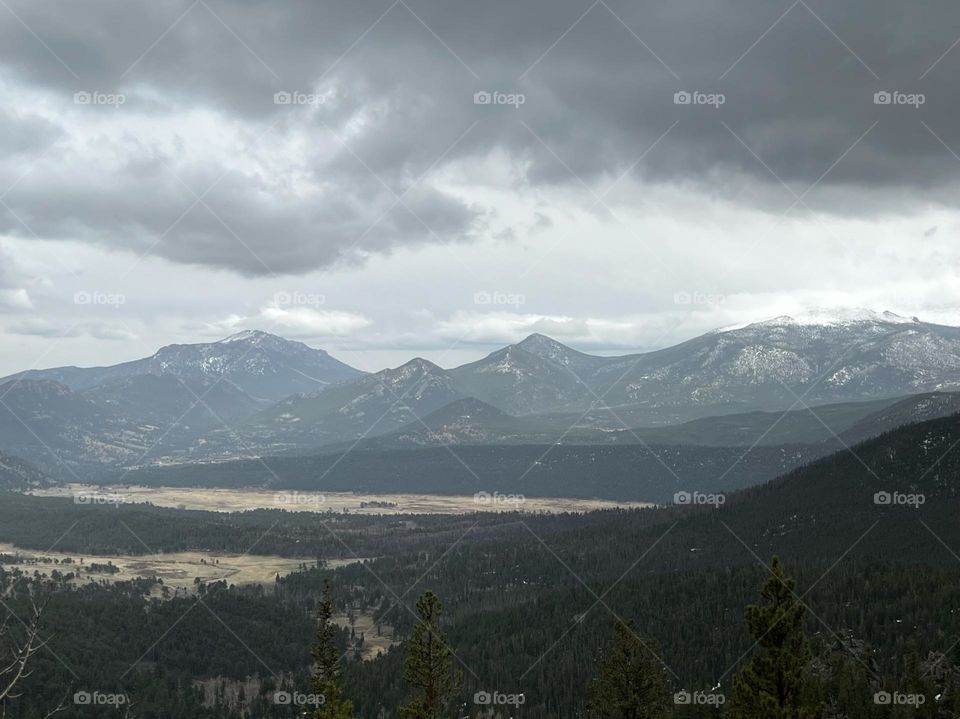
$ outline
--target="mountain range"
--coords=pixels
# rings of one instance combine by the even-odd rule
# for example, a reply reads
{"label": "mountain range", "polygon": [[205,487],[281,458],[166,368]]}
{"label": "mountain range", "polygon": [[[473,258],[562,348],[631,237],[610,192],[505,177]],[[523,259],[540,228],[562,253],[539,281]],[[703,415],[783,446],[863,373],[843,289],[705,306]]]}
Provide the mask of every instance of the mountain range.
{"label": "mountain range", "polygon": [[229,382],[254,399],[276,401],[296,393],[309,392],[342,381],[356,378],[364,373],[333,358],[325,351],[260,331],[248,330],[215,342],[194,344],[176,344],[163,347],[150,357],[106,367],[83,368],[71,366],[40,370],[29,370],[1,379],[0,383],[20,379],[35,379],[52,380],[80,392],[114,381],[147,375],[170,376],[203,385],[218,381]]}
{"label": "mountain range", "polygon": [[422,358],[371,374],[352,368],[321,350],[259,331],[246,331],[217,342],[163,347],[150,357],[107,367],[29,370],[0,380],[0,450],[19,456],[56,477],[90,479],[104,469],[294,453],[337,452],[356,443],[365,450],[394,449],[452,444],[598,444],[643,443],[729,446],[823,442],[845,432],[859,440],[900,423],[956,411],[952,391],[960,390],[960,329],[891,314],[857,310],[811,313],[722,328],[662,350],[612,357],[584,354],[538,333],[458,368],[444,369]]}

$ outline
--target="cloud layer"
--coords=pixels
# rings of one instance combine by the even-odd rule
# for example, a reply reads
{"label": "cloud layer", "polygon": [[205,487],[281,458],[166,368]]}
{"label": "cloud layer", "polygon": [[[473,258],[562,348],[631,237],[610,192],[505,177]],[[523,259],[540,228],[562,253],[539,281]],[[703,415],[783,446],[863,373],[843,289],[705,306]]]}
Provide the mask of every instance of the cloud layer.
{"label": "cloud layer", "polygon": [[[96,9],[44,0],[18,0],[0,14],[0,75],[6,95],[18,98],[0,117],[4,150],[0,180],[8,190],[0,207],[0,230],[16,236],[67,239],[251,275],[299,273],[409,246],[474,241],[490,232],[498,208],[480,202],[484,163],[498,163],[519,190],[574,187],[587,207],[617,206],[617,193],[604,194],[622,175],[641,183],[694,187],[772,211],[873,213],[931,202],[955,206],[960,134],[954,78],[960,51],[949,51],[959,31],[950,2],[935,0],[909,10],[890,0],[838,4],[812,0],[780,5],[743,0],[648,4],[559,0],[457,4],[432,0],[374,3],[204,1],[101,3]],[[494,93],[491,104],[474,104],[477,92]],[[891,104],[874,104],[877,92],[890,92]],[[723,104],[696,104],[719,93]],[[691,104],[676,104],[676,93],[687,93]]]}

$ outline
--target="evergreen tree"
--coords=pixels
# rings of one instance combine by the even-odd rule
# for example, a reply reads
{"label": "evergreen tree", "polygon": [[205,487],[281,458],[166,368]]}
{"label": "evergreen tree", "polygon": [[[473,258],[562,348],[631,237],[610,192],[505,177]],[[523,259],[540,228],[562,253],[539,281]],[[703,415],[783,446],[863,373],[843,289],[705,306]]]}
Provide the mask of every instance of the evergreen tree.
{"label": "evergreen tree", "polygon": [[811,650],[802,625],[805,610],[795,594],[795,580],[785,574],[778,557],[774,557],[771,566],[771,574],[761,589],[761,604],[748,606],[745,615],[750,632],[759,648],[734,678],[730,714],[733,719],[812,719],[819,714],[813,695],[808,669],[811,658]]}
{"label": "evergreen tree", "polygon": [[632,623],[625,623],[619,620],[614,623],[614,638],[600,664],[599,674],[590,685],[587,712],[588,719],[658,719],[669,715],[671,698],[665,670],[657,656],[658,652],[656,645],[637,636]]}
{"label": "evergreen tree", "polygon": [[407,719],[438,719],[448,716],[447,708],[453,695],[462,684],[462,673],[453,667],[453,653],[448,646],[440,630],[439,622],[442,606],[436,594],[428,590],[421,595],[416,606],[420,620],[413,630],[406,656],[404,678],[414,691],[414,696],[400,709],[401,715]]}
{"label": "evergreen tree", "polygon": [[314,692],[323,697],[323,702],[314,713],[314,719],[352,719],[353,715],[352,703],[343,697],[339,684],[340,672],[340,654],[336,644],[336,627],[332,621],[333,609],[329,579],[325,577],[322,598],[318,611],[317,642],[312,653],[316,663],[313,679]]}

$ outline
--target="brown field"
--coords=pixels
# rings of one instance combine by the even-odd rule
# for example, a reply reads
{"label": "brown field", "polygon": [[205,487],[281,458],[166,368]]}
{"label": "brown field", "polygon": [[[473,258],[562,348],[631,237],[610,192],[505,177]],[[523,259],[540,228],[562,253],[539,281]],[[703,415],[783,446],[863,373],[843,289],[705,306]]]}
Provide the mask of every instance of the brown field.
{"label": "brown field", "polygon": [[[357,638],[363,633],[364,637],[364,645],[361,656],[364,661],[373,659],[385,652],[391,646],[397,643],[393,638],[393,628],[385,623],[381,625],[381,636],[377,636],[377,628],[372,615],[358,612],[355,616],[354,630]],[[345,629],[350,627],[348,616],[345,614],[334,616],[334,622]]]}
{"label": "brown field", "polygon": [[[71,571],[80,572],[78,583],[93,581],[125,581],[140,577],[156,577],[162,579],[166,587],[190,591],[194,590],[194,579],[198,577],[205,582],[225,580],[230,584],[243,584],[272,583],[277,573],[284,575],[297,570],[305,560],[266,555],[247,555],[205,552],[187,552],[163,553],[139,556],[115,555],[83,555],[53,551],[41,552],[21,549],[9,543],[0,543],[0,554],[18,554],[29,562],[36,562],[29,567],[47,575],[55,568],[64,573]],[[87,574],[84,568],[93,563],[104,564],[113,563],[120,571],[114,574],[96,573]],[[342,566],[358,560],[332,560],[328,566]],[[60,564],[48,563],[41,560],[56,560]],[[73,563],[63,564],[63,559],[70,559]],[[82,557],[84,564],[79,564]]]}
{"label": "brown field", "polygon": [[[346,492],[317,492],[273,491],[254,489],[186,488],[127,486],[99,488],[85,485],[74,484],[66,486],[32,491],[37,496],[76,496],[80,494],[108,494],[126,503],[147,503],[160,507],[227,512],[237,512],[255,509],[270,508],[309,512],[345,512],[372,515],[417,514],[465,514],[480,511],[512,511],[557,513],[562,512],[582,512],[619,507],[643,507],[652,505],[641,502],[624,502],[590,499],[526,497],[506,495],[488,496],[485,501],[472,495],[390,494],[357,494]],[[361,506],[373,502],[391,506]]]}

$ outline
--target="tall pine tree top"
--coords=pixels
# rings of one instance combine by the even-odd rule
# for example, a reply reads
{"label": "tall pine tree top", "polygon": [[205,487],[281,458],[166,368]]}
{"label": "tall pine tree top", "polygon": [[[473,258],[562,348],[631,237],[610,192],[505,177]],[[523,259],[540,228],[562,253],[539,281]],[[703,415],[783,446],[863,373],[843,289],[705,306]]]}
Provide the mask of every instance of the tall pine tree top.
{"label": "tall pine tree top", "polygon": [[312,653],[316,663],[313,678],[313,688],[315,693],[323,697],[322,703],[314,713],[314,719],[354,719],[352,702],[343,698],[339,684],[341,655],[336,645],[336,626],[333,622],[333,606],[329,578],[325,578],[322,599],[318,611],[317,640]]}
{"label": "tall pine tree top", "polygon": [[785,574],[778,557],[773,557],[769,577],[761,588],[761,603],[746,607],[745,618],[757,650],[734,678],[730,713],[733,719],[813,719],[818,712],[811,690],[809,671],[811,652],[803,627],[805,608],[795,592],[795,580]]}
{"label": "tall pine tree top", "polygon": [[614,638],[601,660],[599,676],[590,684],[587,719],[660,719],[669,716],[671,699],[665,669],[658,657],[659,651],[653,641],[641,639],[632,624],[617,620],[614,626]]}
{"label": "tall pine tree top", "polygon": [[462,673],[453,667],[453,654],[441,632],[439,621],[443,606],[436,594],[428,590],[418,600],[416,607],[420,621],[415,627],[408,645],[404,677],[414,691],[413,698],[399,710],[405,719],[439,719],[448,717],[448,709],[451,699],[462,683]]}

